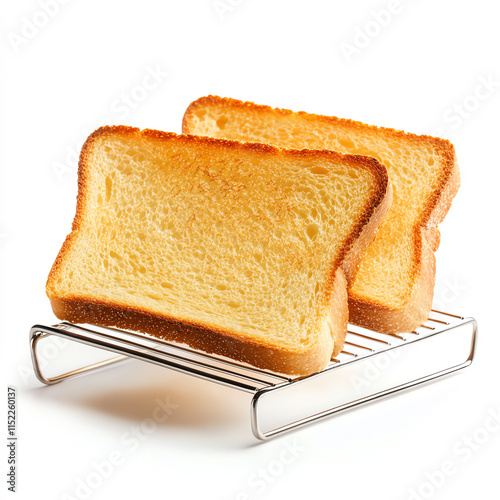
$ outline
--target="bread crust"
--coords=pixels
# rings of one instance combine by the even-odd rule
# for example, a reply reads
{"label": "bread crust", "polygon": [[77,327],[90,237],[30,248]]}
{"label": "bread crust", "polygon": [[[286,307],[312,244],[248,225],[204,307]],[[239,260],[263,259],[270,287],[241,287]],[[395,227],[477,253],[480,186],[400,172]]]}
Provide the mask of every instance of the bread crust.
{"label": "bread crust", "polygon": [[[78,170],[78,191],[76,211],[71,233],[67,236],[50,272],[46,288],[55,315],[60,319],[76,323],[87,323],[136,330],[164,339],[188,344],[194,348],[240,360],[262,368],[284,373],[305,375],[325,368],[332,354],[340,352],[346,335],[348,316],[345,279],[341,266],[343,260],[353,252],[359,251],[358,238],[370,239],[381,219],[381,213],[387,210],[390,203],[390,186],[386,169],[376,160],[367,157],[341,154],[333,151],[297,150],[285,150],[263,144],[246,143],[150,130],[142,130],[123,126],[101,127],[90,135],[82,148]],[[96,143],[108,134],[123,135],[135,134],[162,140],[174,140],[191,144],[201,149],[213,144],[242,151],[250,151],[274,155],[294,156],[318,160],[332,157],[347,160],[370,170],[377,180],[378,186],[358,225],[340,252],[338,260],[332,264],[325,297],[325,303],[321,305],[325,315],[331,317],[331,336],[325,334],[326,342],[320,342],[307,352],[279,349],[274,345],[239,335],[235,332],[225,331],[213,325],[166,316],[127,306],[116,301],[102,301],[82,296],[61,296],[57,290],[57,277],[85,219],[91,156]]]}
{"label": "bread crust", "polygon": [[422,235],[415,234],[414,244],[418,254],[422,256],[419,262],[419,267],[414,274],[417,280],[411,290],[411,295],[402,308],[389,308],[377,303],[357,296],[350,290],[348,299],[349,309],[349,322],[372,330],[390,334],[410,332],[422,324],[428,319],[428,315],[431,308],[435,281],[435,257],[433,249]]}
{"label": "bread crust", "polygon": [[[424,135],[418,135],[394,129],[365,124],[359,121],[284,109],[210,95],[196,100],[189,105],[183,117],[183,132],[190,132],[190,122],[197,110],[212,106],[216,107],[222,104],[249,112],[274,113],[284,115],[296,115],[307,121],[340,124],[353,130],[375,130],[388,138],[403,139],[415,145],[433,145],[442,158],[442,167],[437,188],[432,197],[428,200],[419,218],[415,221],[413,234],[414,248],[409,290],[405,304],[398,308],[390,308],[376,300],[357,295],[350,289],[349,296],[350,322],[368,328],[387,333],[399,333],[412,331],[426,321],[432,305],[435,279],[435,257],[433,252],[439,248],[440,236],[437,226],[445,217],[460,186],[460,175],[453,145],[448,140]],[[344,262],[344,268],[347,268],[348,284],[350,288],[362,257],[362,251],[352,253],[351,258],[353,262],[349,270],[349,257]],[[360,238],[358,243],[363,249],[367,247],[367,242]]]}
{"label": "bread crust", "polygon": [[404,306],[400,308],[388,308],[375,301],[369,301],[362,297],[357,296],[350,290],[349,295],[349,314],[350,322],[368,328],[387,333],[401,333],[413,331],[427,321],[432,305],[435,284],[436,266],[435,251],[439,248],[440,236],[437,224],[443,220],[451,205],[452,201],[460,186],[460,175],[456,159],[447,154],[447,165],[451,165],[447,172],[447,176],[442,182],[442,191],[434,197],[431,203],[428,207],[426,221],[416,228],[414,234],[414,261],[411,291]]}
{"label": "bread crust", "polygon": [[[305,375],[322,370],[331,358],[330,352],[325,345],[318,343],[313,351],[301,352],[288,351],[249,340],[241,340],[233,334],[193,325],[139,310],[115,304],[87,300],[79,298],[51,298],[51,304],[54,314],[60,319],[75,323],[87,323],[102,326],[110,326],[145,333],[164,340],[186,344],[193,348],[209,353],[224,356],[250,364],[256,367],[290,375]],[[332,319],[344,332],[347,328],[348,314],[347,301],[343,301],[340,308],[331,308]],[[335,351],[341,352],[342,345],[335,345]],[[342,333],[337,337],[342,340]]]}
{"label": "bread crust", "polygon": [[344,118],[339,118],[334,116],[322,115],[301,111],[298,112],[283,108],[274,108],[270,106],[257,104],[249,101],[244,101],[212,95],[208,95],[200,98],[189,104],[184,114],[182,122],[182,130],[183,134],[189,134],[190,127],[189,123],[194,114],[196,109],[206,107],[212,105],[216,106],[223,102],[227,103],[233,107],[242,109],[246,111],[254,111],[271,112],[283,115],[297,115],[304,119],[311,121],[318,121],[328,123],[341,123],[346,126],[353,129],[369,129],[378,131],[393,137],[399,137],[417,143],[433,143],[446,148],[450,151],[454,151],[453,146],[448,140],[426,135],[420,135],[386,127],[366,124],[362,122]]}
{"label": "bread crust", "polygon": [[[384,200],[378,204],[371,214],[369,219],[363,230],[359,232],[357,239],[353,241],[349,253],[347,253],[342,265],[347,282],[348,289],[353,283],[365,251],[374,239],[378,228],[389,211],[392,203],[393,194],[392,185],[388,183],[386,193]],[[366,157],[372,160],[379,161],[370,157]]]}
{"label": "bread crust", "polygon": [[332,337],[334,342],[333,353],[332,351],[331,358],[333,359],[342,351],[347,333],[349,314],[347,298],[347,281],[343,270],[339,267],[336,272],[333,285],[332,302],[329,306],[330,321]]}

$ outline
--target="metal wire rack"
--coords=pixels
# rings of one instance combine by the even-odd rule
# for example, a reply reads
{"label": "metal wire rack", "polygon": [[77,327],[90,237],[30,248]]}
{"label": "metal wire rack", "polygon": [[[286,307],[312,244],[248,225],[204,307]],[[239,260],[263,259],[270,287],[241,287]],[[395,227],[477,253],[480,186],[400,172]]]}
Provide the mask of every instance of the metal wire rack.
{"label": "metal wire rack", "polygon": [[[304,377],[292,377],[263,370],[225,358],[197,351],[188,347],[134,332],[88,325],[83,326],[64,322],[51,326],[35,325],[30,329],[30,347],[35,374],[42,383],[49,385],[131,358],[142,360],[252,394],[250,409],[252,432],[257,439],[265,440],[339,413],[416,386],[464,368],[472,363],[476,344],[477,324],[475,320],[433,309],[428,321],[414,331],[406,334],[383,334],[350,325],[343,351],[323,371]],[[51,336],[56,336],[114,353],[118,356],[51,377],[43,375],[37,349],[40,341]]]}

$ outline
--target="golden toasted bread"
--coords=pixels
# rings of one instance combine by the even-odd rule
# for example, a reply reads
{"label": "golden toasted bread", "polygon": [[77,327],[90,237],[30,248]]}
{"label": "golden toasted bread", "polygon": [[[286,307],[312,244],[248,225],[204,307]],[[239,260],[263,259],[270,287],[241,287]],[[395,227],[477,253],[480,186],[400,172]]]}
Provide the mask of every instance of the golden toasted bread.
{"label": "golden toasted bread", "polygon": [[103,127],[92,134],[84,145],[80,158],[77,209],[71,234],[67,238],[48,277],[47,294],[59,319],[137,330],[282,373],[305,374],[321,370],[342,347],[347,329],[347,300],[345,272],[348,278],[390,205],[391,192],[386,169],[375,159],[332,152],[282,150],[272,146],[206,138],[125,127]]}
{"label": "golden toasted bread", "polygon": [[431,308],[435,276],[435,251],[439,244],[439,232],[437,226],[445,216],[458,189],[460,182],[459,171],[453,146],[446,140],[367,125],[356,121],[273,108],[226,98],[208,96],[197,100],[188,107],[183,120],[183,132],[219,138],[265,143],[288,148],[326,149],[374,157],[387,167],[394,194],[393,204],[375,239],[363,258],[355,278],[349,289],[349,315],[352,323],[387,333],[411,331],[426,321]]}

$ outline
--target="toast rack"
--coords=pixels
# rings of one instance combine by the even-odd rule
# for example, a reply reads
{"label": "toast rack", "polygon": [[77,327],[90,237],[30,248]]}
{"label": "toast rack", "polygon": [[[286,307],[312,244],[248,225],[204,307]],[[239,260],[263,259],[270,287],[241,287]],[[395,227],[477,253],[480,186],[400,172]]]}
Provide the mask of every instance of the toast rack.
{"label": "toast rack", "polygon": [[[429,319],[414,331],[406,334],[384,334],[350,325],[343,351],[323,371],[307,376],[288,376],[260,369],[222,357],[208,354],[186,346],[169,342],[139,333],[90,325],[79,325],[63,322],[52,326],[34,325],[30,331],[30,350],[35,374],[40,382],[49,385],[132,358],[148,362],[248,393],[252,396],[250,404],[251,429],[256,439],[267,440],[320,420],[420,385],[468,367],[473,362],[478,324],[472,319],[432,309]],[[117,354],[117,356],[52,377],[43,375],[37,348],[42,340],[54,336]]]}

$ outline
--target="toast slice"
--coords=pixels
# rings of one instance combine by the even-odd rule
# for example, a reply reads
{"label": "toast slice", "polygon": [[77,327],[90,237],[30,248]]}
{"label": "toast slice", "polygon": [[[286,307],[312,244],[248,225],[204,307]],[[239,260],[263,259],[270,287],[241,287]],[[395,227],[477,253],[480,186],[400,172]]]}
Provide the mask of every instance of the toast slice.
{"label": "toast slice", "polygon": [[386,333],[410,332],[427,320],[431,308],[435,277],[435,252],[439,246],[440,234],[437,227],[447,213],[460,184],[459,171],[453,146],[446,140],[372,126],[349,120],[273,108],[226,98],[208,96],[197,100],[188,107],[183,120],[183,132],[214,137],[271,144],[288,148],[329,149],[345,153],[366,155],[376,158],[387,167],[394,192],[393,204],[375,239],[362,260],[359,271],[349,289],[349,306],[350,322]]}
{"label": "toast slice", "polygon": [[294,374],[307,374],[323,369],[333,353],[341,351],[348,322],[346,279],[390,206],[391,192],[386,169],[375,159],[332,152],[283,150],[268,146],[123,127],[103,127],[92,134],[83,147],[79,163],[77,208],[72,230],[65,241],[49,275],[46,290],[56,317],[64,320],[133,329],[278,372]]}

